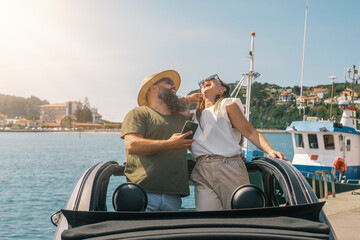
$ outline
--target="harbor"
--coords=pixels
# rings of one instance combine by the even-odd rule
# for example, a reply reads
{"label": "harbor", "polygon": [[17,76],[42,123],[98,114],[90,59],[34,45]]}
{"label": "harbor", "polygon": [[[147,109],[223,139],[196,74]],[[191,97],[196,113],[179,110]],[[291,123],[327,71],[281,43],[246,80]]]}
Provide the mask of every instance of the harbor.
{"label": "harbor", "polygon": [[[122,164],[125,160],[123,141],[117,133],[109,133],[85,134],[80,138],[75,134],[60,133],[56,134],[48,133],[39,134],[35,133],[20,133],[5,132],[0,135],[1,144],[0,149],[3,155],[0,161],[1,168],[0,173],[2,186],[9,186],[5,189],[0,189],[3,197],[0,212],[0,217],[3,224],[0,234],[8,239],[43,239],[54,234],[56,228],[52,226],[48,219],[55,209],[61,209],[65,204],[79,174],[89,165],[100,161],[115,160]],[[325,202],[325,212],[339,240],[356,239],[357,229],[360,225],[360,196],[350,192],[336,193],[335,199],[330,194],[327,199],[320,199]],[[287,147],[292,135],[285,133],[264,133],[266,137],[275,148],[283,152],[291,159],[293,155],[292,148]],[[194,207],[194,198],[188,197],[183,200],[184,207]],[[27,218],[19,218],[20,214],[33,217]],[[19,144],[24,147],[20,150],[16,148]],[[39,213],[35,215],[31,214],[34,210]],[[32,148],[32,155],[27,154]],[[119,183],[113,183],[116,187]],[[359,189],[354,191],[358,193]],[[13,202],[17,203],[15,207]]]}
{"label": "harbor", "polygon": [[[0,105],[0,240],[25,239],[105,239],[106,228],[112,239],[305,239],[351,240],[360,238],[357,234],[360,223],[360,70],[358,32],[360,1],[311,1],[307,0],[293,1],[174,1],[159,0],[151,1],[54,1],[15,0],[0,2],[2,36],[0,43],[2,58]],[[242,105],[240,109],[247,121],[264,136],[274,150],[281,152],[287,161],[270,158],[245,138],[234,142],[237,148],[240,144],[247,161],[245,165],[251,184],[240,184],[231,197],[231,211],[197,211],[195,201],[195,187],[190,180],[189,195],[183,194],[181,211],[146,213],[147,193],[132,183],[122,173],[136,165],[127,160],[129,153],[124,140],[120,136],[122,122],[131,109],[139,105],[137,96],[144,76],[170,68],[180,73],[179,83],[173,91],[193,110],[201,105],[185,98],[198,90],[198,82],[212,81],[216,77],[203,79],[211,74],[227,83],[232,98],[240,98]],[[165,177],[156,185],[186,183],[185,175],[172,180],[176,173],[185,173],[179,169],[171,173],[166,167],[171,157],[165,157],[155,177]],[[142,197],[133,197],[132,193],[120,194],[123,186],[131,186],[140,191]],[[187,174],[191,174],[195,163],[189,151]],[[172,78],[152,83],[175,85]],[[215,134],[222,150],[230,147]],[[140,208],[134,209],[125,203],[139,203]],[[237,125],[226,109],[232,127]],[[251,48],[247,43],[251,32]],[[230,175],[230,169],[220,177]],[[274,151],[266,151],[273,157]],[[113,225],[102,224],[115,221]]]}
{"label": "harbor", "polygon": [[324,210],[338,239],[341,240],[353,240],[359,238],[358,233],[358,229],[360,226],[360,190],[356,190],[354,191],[350,191],[337,194],[333,197],[329,195],[327,199],[323,199],[320,201],[326,201],[324,206]]}

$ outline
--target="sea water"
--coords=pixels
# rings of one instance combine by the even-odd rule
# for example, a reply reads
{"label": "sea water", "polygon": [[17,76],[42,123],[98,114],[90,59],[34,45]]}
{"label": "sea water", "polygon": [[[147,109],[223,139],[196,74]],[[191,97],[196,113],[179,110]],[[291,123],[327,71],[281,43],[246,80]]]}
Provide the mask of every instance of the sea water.
{"label": "sea water", "polygon": [[[50,222],[51,214],[65,207],[73,187],[84,171],[95,163],[107,161],[116,161],[120,164],[125,162],[124,142],[118,133],[38,133],[12,132],[0,132],[0,239],[52,239],[57,228]],[[282,133],[264,133],[264,135],[275,149],[284,153],[286,158],[292,159],[293,153],[290,134]],[[183,199],[183,207],[194,207],[193,189],[191,186],[191,195]],[[111,198],[112,192],[125,178],[110,182],[107,200]]]}

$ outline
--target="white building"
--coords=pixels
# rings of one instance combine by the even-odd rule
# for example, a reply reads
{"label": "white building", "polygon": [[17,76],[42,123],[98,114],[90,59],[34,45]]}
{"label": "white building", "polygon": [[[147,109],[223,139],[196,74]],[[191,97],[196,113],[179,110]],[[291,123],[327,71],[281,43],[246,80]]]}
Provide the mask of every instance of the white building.
{"label": "white building", "polygon": [[328,89],[326,88],[314,88],[314,94],[321,99],[322,99],[326,96],[328,95]]}
{"label": "white building", "polygon": [[40,105],[40,120],[42,120],[44,122],[56,122],[57,118],[59,115],[62,116],[66,115],[67,110],[66,109],[66,104],[64,103],[55,103],[57,104],[52,104]]}
{"label": "white building", "polygon": [[94,107],[92,108],[91,109],[92,116],[93,122],[94,123],[100,123],[102,120],[102,116],[98,113],[98,109]]}
{"label": "white building", "polygon": [[77,101],[70,101],[66,102],[66,115],[74,115],[77,109],[82,107],[82,103]]}

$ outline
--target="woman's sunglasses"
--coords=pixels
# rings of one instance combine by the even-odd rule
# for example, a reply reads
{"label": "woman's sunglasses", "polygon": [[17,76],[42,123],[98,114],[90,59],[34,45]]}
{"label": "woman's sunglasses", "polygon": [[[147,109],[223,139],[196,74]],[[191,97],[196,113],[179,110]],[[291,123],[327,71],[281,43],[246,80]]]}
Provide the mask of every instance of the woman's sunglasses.
{"label": "woman's sunglasses", "polygon": [[218,79],[221,83],[221,81],[218,75],[216,74],[214,74],[198,82],[199,86],[201,87],[204,83],[206,81],[210,81],[214,79]]}

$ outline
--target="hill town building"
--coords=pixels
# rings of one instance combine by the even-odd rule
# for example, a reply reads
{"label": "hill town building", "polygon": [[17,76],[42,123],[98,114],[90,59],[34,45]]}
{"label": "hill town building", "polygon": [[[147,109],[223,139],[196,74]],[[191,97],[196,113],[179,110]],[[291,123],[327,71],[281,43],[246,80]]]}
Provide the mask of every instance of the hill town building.
{"label": "hill town building", "polygon": [[315,95],[321,99],[322,99],[326,96],[327,96],[329,91],[328,90],[327,88],[314,88],[314,95]]}
{"label": "hill town building", "polygon": [[52,104],[40,105],[40,120],[42,120],[44,122],[56,122],[58,116],[65,116],[67,111],[67,104],[65,103],[54,103],[56,104]]}
{"label": "hill town building", "polygon": [[6,118],[7,120],[7,116],[1,113],[0,114],[0,128],[4,128],[5,127],[7,123]]}
{"label": "hill town building", "polygon": [[[65,103],[48,104],[44,105],[40,105],[40,120],[44,122],[45,123],[54,123],[61,124],[61,122],[64,118],[66,116],[74,116],[75,113],[77,109],[82,107],[82,103],[80,102],[73,101],[69,101]],[[98,109],[93,107],[94,108],[91,108],[92,119],[92,123],[100,123],[102,120],[102,116],[98,113]]]}
{"label": "hill town building", "polygon": [[338,104],[342,104],[341,103],[346,101],[350,103],[351,103],[353,96],[356,101],[359,97],[357,93],[355,92],[354,91],[354,95],[351,89],[346,89],[339,94],[341,95],[336,96],[336,101]]}
{"label": "hill town building", "polygon": [[289,91],[287,93],[286,91],[280,94],[278,103],[295,103],[296,101],[296,97],[294,93],[293,95],[293,93]]}

